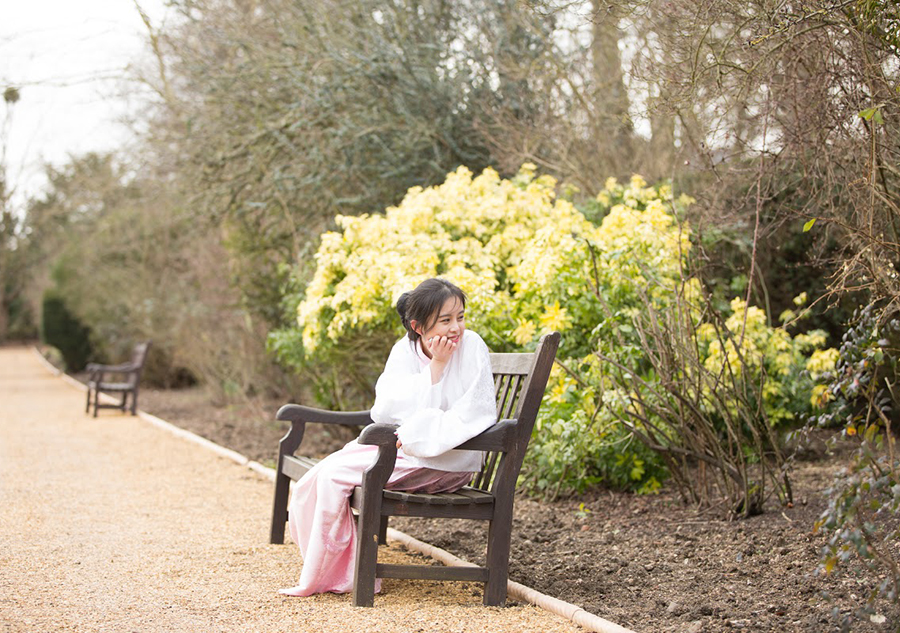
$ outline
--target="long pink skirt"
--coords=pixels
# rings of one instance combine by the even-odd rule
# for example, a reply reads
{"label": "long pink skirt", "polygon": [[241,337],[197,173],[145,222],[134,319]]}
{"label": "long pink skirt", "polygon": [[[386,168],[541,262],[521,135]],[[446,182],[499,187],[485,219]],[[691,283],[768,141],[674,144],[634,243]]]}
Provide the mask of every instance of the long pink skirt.
{"label": "long pink skirt", "polygon": [[[293,596],[306,596],[325,592],[346,593],[352,591],[357,534],[357,526],[349,505],[349,499],[355,487],[361,485],[363,472],[375,462],[378,447],[373,445],[360,445],[354,440],[321,461],[295,483],[289,507],[289,528],[292,539],[299,545],[304,560],[298,586],[279,590],[283,594]],[[466,484],[471,479],[472,473],[448,472],[413,466],[402,452],[398,451],[395,468],[387,484],[389,489],[432,493],[454,491]],[[376,579],[376,592],[380,590],[380,579]]]}

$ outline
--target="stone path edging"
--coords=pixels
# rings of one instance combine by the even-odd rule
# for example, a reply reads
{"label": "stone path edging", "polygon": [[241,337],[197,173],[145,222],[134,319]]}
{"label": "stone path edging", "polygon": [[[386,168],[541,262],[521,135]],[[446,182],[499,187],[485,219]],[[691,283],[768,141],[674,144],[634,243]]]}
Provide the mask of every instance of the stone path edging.
{"label": "stone path edging", "polygon": [[[594,633],[636,633],[631,630],[592,614],[577,606],[541,593],[524,585],[510,580],[508,584],[508,593],[511,598],[527,602],[568,620]],[[261,476],[274,482],[275,478],[275,470],[252,460],[237,452],[222,446],[153,415],[138,409],[138,417],[176,436],[197,444],[202,447],[252,470]],[[414,538],[393,528],[388,528],[388,539],[401,543],[412,550],[435,559],[449,566],[475,566],[474,564],[459,558],[447,551]],[[53,366],[40,352],[37,348],[33,347],[34,352],[48,371],[76,389],[86,392],[87,386]],[[116,402],[113,398],[101,393],[101,399],[110,402]]]}

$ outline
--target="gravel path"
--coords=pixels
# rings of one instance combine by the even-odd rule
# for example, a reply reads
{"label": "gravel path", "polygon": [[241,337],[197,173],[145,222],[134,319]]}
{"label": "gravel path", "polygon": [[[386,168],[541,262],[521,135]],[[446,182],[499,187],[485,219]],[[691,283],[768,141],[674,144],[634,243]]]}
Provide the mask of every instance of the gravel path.
{"label": "gravel path", "polygon": [[[349,596],[329,594],[306,599],[281,597],[276,589],[295,584],[302,563],[295,545],[267,545],[272,484],[253,472],[131,416],[104,410],[97,419],[83,414],[84,394],[47,372],[30,348],[0,348],[0,632],[28,631],[231,631],[352,632],[465,631],[572,632],[581,630],[570,622],[531,606],[483,608],[480,584],[386,580],[373,609],[353,609]],[[379,556],[386,562],[405,562],[409,556],[394,544]]]}

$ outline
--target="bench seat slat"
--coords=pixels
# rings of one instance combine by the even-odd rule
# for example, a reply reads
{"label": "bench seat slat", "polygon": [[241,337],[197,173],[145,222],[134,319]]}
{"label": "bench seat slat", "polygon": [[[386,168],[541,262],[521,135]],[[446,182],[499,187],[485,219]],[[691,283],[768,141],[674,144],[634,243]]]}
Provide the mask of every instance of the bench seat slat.
{"label": "bench seat slat", "polygon": [[465,487],[455,492],[431,494],[384,490],[385,498],[404,502],[437,505],[464,505],[488,503],[493,503],[493,497],[490,493]]}
{"label": "bench seat slat", "polygon": [[114,382],[101,382],[91,381],[90,386],[94,388],[98,388],[103,391],[130,391],[134,389],[134,383]]}
{"label": "bench seat slat", "polygon": [[493,495],[482,490],[471,488],[467,486],[452,494],[454,494],[466,497],[472,503],[493,503]]}
{"label": "bench seat slat", "polygon": [[290,477],[294,481],[298,480],[317,464],[321,460],[304,456],[298,456],[286,455],[283,457],[282,472]]}

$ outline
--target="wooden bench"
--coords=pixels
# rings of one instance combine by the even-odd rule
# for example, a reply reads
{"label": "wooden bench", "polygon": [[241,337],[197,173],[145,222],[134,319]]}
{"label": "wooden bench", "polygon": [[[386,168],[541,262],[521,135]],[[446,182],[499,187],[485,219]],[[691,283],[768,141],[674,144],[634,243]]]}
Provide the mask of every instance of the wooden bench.
{"label": "wooden bench", "polygon": [[[135,345],[130,362],[117,365],[107,365],[92,363],[88,364],[86,369],[89,373],[86,409],[86,413],[90,412],[93,397],[94,417],[97,417],[98,408],[117,408],[126,411],[129,393],[131,397],[130,410],[132,415],[136,414],[140,378],[150,345],[148,341]],[[113,404],[100,403],[99,393],[117,393],[121,395],[121,401]],[[114,375],[117,380],[110,380]]]}
{"label": "wooden bench", "polygon": [[[270,543],[284,543],[290,481],[300,479],[318,460],[293,455],[302,441],[306,422],[366,426],[358,438],[359,443],[379,446],[377,459],[364,473],[362,485],[356,488],[350,500],[351,507],[358,513],[358,543],[355,562],[353,601],[354,606],[373,606],[375,578],[409,578],[476,581],[485,583],[484,605],[503,605],[506,598],[509,556],[515,486],[559,343],[560,335],[555,332],[542,336],[535,353],[491,354],[499,421],[480,435],[460,445],[459,449],[487,451],[484,467],[467,486],[454,493],[425,494],[383,490],[393,470],[397,451],[394,425],[373,424],[368,411],[331,412],[293,404],[284,405],[277,413],[277,420],[291,421],[291,428],[280,442],[270,537]],[[377,545],[385,543],[389,516],[411,516],[489,520],[486,567],[404,566],[377,564]]]}

